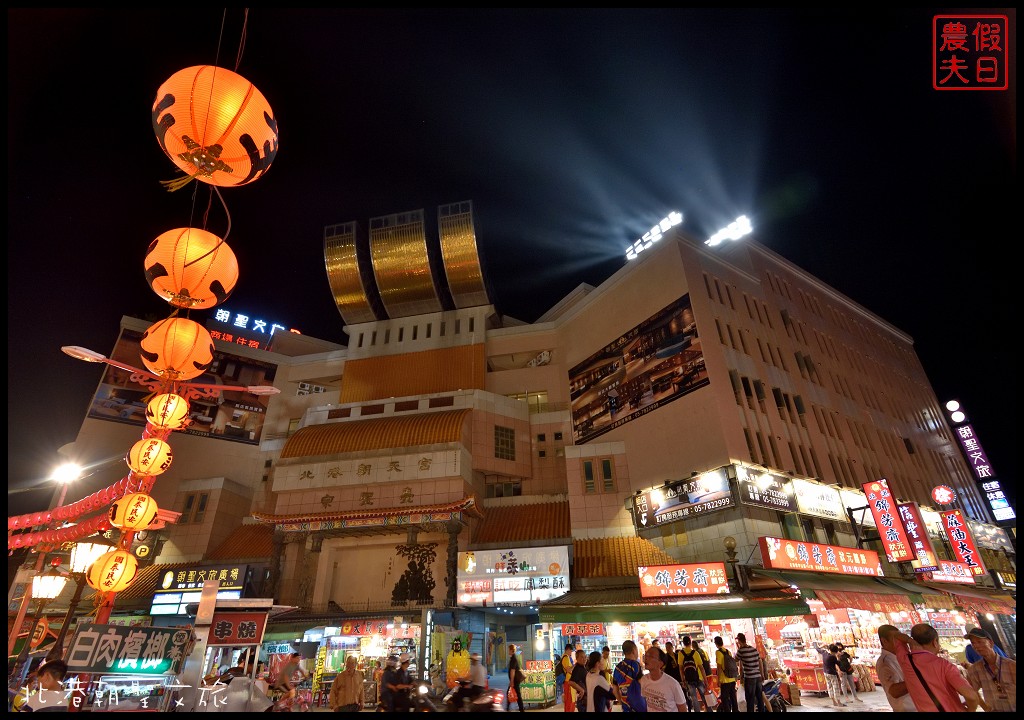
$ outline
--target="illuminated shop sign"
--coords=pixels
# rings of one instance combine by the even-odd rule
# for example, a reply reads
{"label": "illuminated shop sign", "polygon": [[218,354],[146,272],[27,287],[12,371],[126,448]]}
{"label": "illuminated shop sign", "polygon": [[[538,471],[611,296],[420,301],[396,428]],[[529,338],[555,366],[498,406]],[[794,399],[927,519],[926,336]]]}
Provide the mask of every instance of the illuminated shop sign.
{"label": "illuminated shop sign", "polygon": [[164,572],[161,577],[160,586],[156,591],[157,593],[178,591],[188,589],[202,589],[204,584],[207,580],[218,580],[220,590],[231,589],[242,589],[249,565],[237,565],[219,566],[203,567],[198,566],[179,569],[170,569]]}
{"label": "illuminated shop sign", "polygon": [[796,510],[796,501],[794,497],[794,491],[790,483],[791,478],[774,474],[770,472],[751,469],[744,466],[736,466],[737,487],[739,494],[740,502],[744,504],[778,510],[782,512],[792,512]]}
{"label": "illuminated shop sign", "polygon": [[975,544],[969,528],[961,510],[957,509],[940,513],[942,526],[952,547],[954,553],[958,560],[968,566],[975,576],[982,575],[986,572],[984,564]]}
{"label": "illuminated shop sign", "polygon": [[146,627],[142,626],[130,627],[100,624],[83,624],[76,629],[66,661],[70,673],[81,674],[108,675],[112,674],[155,675],[178,674],[186,656],[186,648],[191,639],[191,629]]}
{"label": "illuminated shop sign", "polygon": [[703,473],[693,478],[672,482],[633,496],[633,519],[635,526],[639,529],[649,528],[685,519],[697,515],[733,507],[735,503],[729,485],[727,466]]}
{"label": "illuminated shop sign", "polygon": [[800,479],[794,479],[791,483],[796,498],[798,511],[804,514],[835,520],[848,521],[847,515],[838,489],[808,480]]}
{"label": "illuminated shop sign", "polygon": [[723,562],[710,562],[706,563],[663,565],[639,567],[638,572],[641,597],[650,598],[673,596],[713,595],[729,593],[729,589],[725,566]]}
{"label": "illuminated shop sign", "polygon": [[561,635],[565,638],[572,636],[603,636],[606,634],[604,624],[600,623],[578,623],[574,624],[561,624]]}
{"label": "illuminated shop sign", "polygon": [[457,602],[464,606],[486,606],[508,604],[531,604],[555,598],[569,591],[569,565],[568,548],[564,546],[549,546],[536,548],[515,548],[459,552],[457,563]]}
{"label": "illuminated shop sign", "polygon": [[881,540],[887,559],[891,562],[909,562],[916,559],[912,544],[909,541],[895,499],[892,495],[886,479],[881,479],[861,484],[862,488]]}
{"label": "illuminated shop sign", "polygon": [[[284,326],[253,317],[246,313],[233,312],[224,308],[215,309],[207,323],[211,336],[222,341],[249,347],[267,350],[270,346],[270,342],[276,331],[288,329]],[[290,331],[299,335],[297,330]]]}
{"label": "illuminated shop sign", "polygon": [[959,562],[943,560],[939,560],[939,568],[930,574],[930,579],[933,581],[966,584],[976,584],[974,574],[966,564]]}
{"label": "illuminated shop sign", "polygon": [[865,549],[840,546],[835,546],[770,537],[761,537],[758,541],[762,556],[763,566],[770,569],[795,570],[841,574],[880,577],[884,575],[877,552]]}
{"label": "illuminated shop sign", "polygon": [[936,554],[927,533],[925,524],[922,518],[920,509],[917,503],[899,503],[897,506],[907,537],[913,548],[916,558],[911,564],[917,573],[927,572],[938,569]]}
{"label": "illuminated shop sign", "polygon": [[978,488],[984,496],[997,522],[1013,522],[1016,518],[1015,511],[1006,497],[992,465],[987,457],[971,424],[966,421],[966,416],[962,411],[957,401],[950,401],[946,406],[951,420],[954,424],[953,432],[974,474]]}
{"label": "illuminated shop sign", "polygon": [[267,612],[239,612],[215,611],[211,624],[208,645],[213,646],[233,646],[256,645],[262,642],[267,620]]}
{"label": "illuminated shop sign", "polygon": [[679,212],[673,211],[628,248],[626,254],[627,260],[633,260],[642,252],[650,248],[655,243],[661,240],[664,233],[673,227],[679,225],[683,220],[683,215]]}

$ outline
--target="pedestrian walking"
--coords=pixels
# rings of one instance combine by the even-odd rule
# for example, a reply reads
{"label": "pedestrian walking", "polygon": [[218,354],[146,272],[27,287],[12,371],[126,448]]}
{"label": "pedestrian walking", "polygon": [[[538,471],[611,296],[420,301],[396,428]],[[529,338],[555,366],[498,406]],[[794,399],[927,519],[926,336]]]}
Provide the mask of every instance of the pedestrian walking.
{"label": "pedestrian walking", "polygon": [[575,712],[576,708],[570,681],[572,670],[575,663],[575,647],[571,642],[565,646],[565,651],[561,659],[561,663],[563,684],[563,706],[564,712]]}
{"label": "pedestrian walking", "polygon": [[896,654],[914,703],[919,712],[974,712],[981,703],[980,695],[961,674],[957,666],[938,656],[941,648],[937,631],[927,623],[914,625],[909,636],[901,633],[897,637]]}
{"label": "pedestrian walking", "polygon": [[[518,648],[513,644],[508,645],[509,664],[508,668],[509,686],[510,690],[514,690],[519,712],[525,712],[524,702],[522,698],[520,686],[525,679],[525,675],[521,668],[519,659],[516,653]],[[512,700],[510,696],[507,699],[507,710],[511,711],[511,706]]]}
{"label": "pedestrian walking", "polygon": [[595,651],[590,653],[586,661],[587,675],[585,680],[586,698],[586,707],[588,712],[610,712],[610,701],[613,696],[611,686],[604,675],[603,670],[603,658],[600,652]]}
{"label": "pedestrian walking", "polygon": [[634,641],[628,639],[622,645],[624,659],[617,664],[613,673],[613,690],[624,712],[647,712],[646,702],[642,695],[640,681],[643,676],[643,669],[639,661],[639,649]]}
{"label": "pedestrian walking", "polygon": [[723,637],[715,636],[714,641],[716,648],[716,657],[717,677],[721,698],[721,705],[718,712],[738,712],[737,686],[738,666],[736,659],[724,645]]}
{"label": "pedestrian walking", "polygon": [[856,683],[856,672],[853,666],[852,657],[845,647],[842,643],[836,643],[839,652],[837,656],[837,663],[841,689],[852,697],[853,702],[864,702],[857,697]]}
{"label": "pedestrian walking", "polygon": [[747,712],[766,712],[763,689],[763,677],[761,667],[761,658],[755,647],[748,644],[744,633],[738,633],[736,637],[737,647],[736,657],[739,671],[739,682],[743,685]]}
{"label": "pedestrian walking", "polygon": [[682,679],[682,685],[689,699],[688,710],[696,712],[704,712],[709,710],[706,692],[707,693],[705,668],[711,666],[700,647],[694,647],[692,639],[689,635],[684,635],[682,639],[683,647],[679,654],[679,672]]}
{"label": "pedestrian walking", "polygon": [[575,695],[576,712],[587,712],[587,707],[586,684],[587,670],[586,666],[587,656],[584,650],[578,649],[575,654],[575,662],[571,671],[569,683]]}
{"label": "pedestrian walking", "polygon": [[986,631],[974,627],[971,637],[972,644],[981,658],[967,668],[968,680],[973,688],[980,691],[983,709],[987,712],[1016,712],[1016,661],[996,654],[993,640]]}
{"label": "pedestrian walking", "polygon": [[891,625],[882,625],[877,629],[881,651],[876,663],[876,672],[890,706],[894,712],[917,712],[911,697],[895,652],[899,629]]}
{"label": "pedestrian walking", "polygon": [[660,648],[653,646],[646,651],[644,658],[648,674],[641,679],[641,692],[647,704],[647,712],[686,712],[686,698],[680,683],[663,672],[665,661],[665,654]]}

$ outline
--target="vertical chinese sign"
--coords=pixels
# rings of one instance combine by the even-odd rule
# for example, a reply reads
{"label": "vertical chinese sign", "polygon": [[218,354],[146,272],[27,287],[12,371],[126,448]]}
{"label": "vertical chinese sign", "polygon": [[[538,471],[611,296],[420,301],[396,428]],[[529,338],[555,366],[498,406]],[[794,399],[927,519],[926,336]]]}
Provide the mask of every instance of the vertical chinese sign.
{"label": "vertical chinese sign", "polygon": [[949,540],[956,558],[967,566],[975,576],[984,575],[986,570],[961,509],[940,512],[943,529]]}
{"label": "vertical chinese sign", "polygon": [[862,488],[879,533],[883,548],[889,562],[909,562],[917,559],[914,550],[909,540],[894,499],[887,484],[887,480],[883,479],[863,483]]}
{"label": "vertical chinese sign", "polygon": [[917,558],[911,563],[916,573],[923,573],[939,569],[938,559],[930,540],[917,503],[898,503],[897,508],[909,541]]}

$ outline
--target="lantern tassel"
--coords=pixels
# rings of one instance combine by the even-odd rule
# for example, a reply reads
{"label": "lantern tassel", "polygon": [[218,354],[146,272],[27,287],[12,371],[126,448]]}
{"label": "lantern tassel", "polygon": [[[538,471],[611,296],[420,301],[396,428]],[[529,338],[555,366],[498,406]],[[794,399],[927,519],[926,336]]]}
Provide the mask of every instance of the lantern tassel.
{"label": "lantern tassel", "polygon": [[185,176],[169,180],[163,180],[159,181],[167,190],[169,192],[173,192],[181,189],[193,180],[195,179],[194,176],[188,175],[183,175]]}

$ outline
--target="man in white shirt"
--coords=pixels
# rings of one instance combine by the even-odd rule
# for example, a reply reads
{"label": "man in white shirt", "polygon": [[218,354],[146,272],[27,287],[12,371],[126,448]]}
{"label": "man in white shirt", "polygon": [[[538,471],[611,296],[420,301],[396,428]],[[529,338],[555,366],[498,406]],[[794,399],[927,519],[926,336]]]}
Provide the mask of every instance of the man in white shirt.
{"label": "man in white shirt", "polygon": [[664,653],[660,648],[653,646],[645,652],[644,661],[648,674],[642,677],[640,681],[642,695],[647,702],[647,712],[687,712],[686,697],[679,682],[663,672],[665,661]]}
{"label": "man in white shirt", "polygon": [[876,673],[886,695],[888,701],[894,712],[916,712],[917,710],[910,696],[903,673],[895,653],[896,647],[896,638],[900,633],[899,629],[891,625],[880,625],[877,632],[882,650],[876,662]]}

